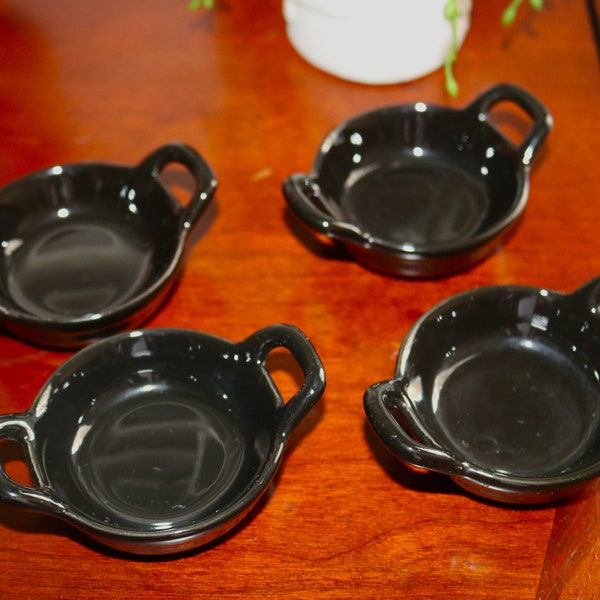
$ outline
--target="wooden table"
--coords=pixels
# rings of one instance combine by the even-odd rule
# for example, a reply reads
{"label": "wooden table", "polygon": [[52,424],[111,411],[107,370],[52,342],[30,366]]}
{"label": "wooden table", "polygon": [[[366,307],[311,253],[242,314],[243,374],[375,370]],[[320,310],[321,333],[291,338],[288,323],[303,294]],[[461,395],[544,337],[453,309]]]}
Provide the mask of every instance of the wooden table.
{"label": "wooden table", "polygon": [[[0,184],[53,164],[97,160],[134,164],[165,141],[182,139],[197,148],[215,169],[221,186],[190,254],[180,286],[147,326],[192,328],[237,341],[271,322],[293,322],[311,338],[325,365],[329,384],[323,398],[298,428],[279,476],[267,496],[237,529],[210,547],[165,559],[128,557],[102,547],[63,523],[0,503],[0,590],[5,597],[28,598],[457,598],[540,599],[600,597],[600,484],[569,501],[531,509],[495,505],[472,498],[443,476],[414,473],[390,457],[367,427],[361,401],[366,387],[393,375],[398,348],[413,321],[431,306],[454,293],[482,285],[519,283],[570,292],[599,273],[600,176],[599,64],[585,5],[581,0],[549,0],[542,14],[524,11],[518,24],[508,31],[497,25],[504,0],[476,1],[471,28],[456,69],[462,91],[456,100],[446,97],[441,70],[409,84],[369,87],[337,80],[305,63],[287,43],[279,0],[225,1],[210,15],[188,13],[185,0],[144,0],[89,2],[24,0],[0,3]],[[318,242],[285,205],[280,186],[289,173],[308,170],[320,140],[331,127],[355,113],[378,106],[419,100],[460,107],[486,88],[503,80],[521,85],[545,102],[556,124],[532,173],[530,198],[523,223],[500,251],[465,273],[433,281],[404,280],[374,273],[353,262],[339,246]],[[4,334],[0,341],[0,413],[27,410],[44,382],[71,353],[38,348]],[[26,476],[14,450],[4,448],[6,467],[15,478]],[[274,373],[284,396],[294,392],[295,376],[283,369]]]}

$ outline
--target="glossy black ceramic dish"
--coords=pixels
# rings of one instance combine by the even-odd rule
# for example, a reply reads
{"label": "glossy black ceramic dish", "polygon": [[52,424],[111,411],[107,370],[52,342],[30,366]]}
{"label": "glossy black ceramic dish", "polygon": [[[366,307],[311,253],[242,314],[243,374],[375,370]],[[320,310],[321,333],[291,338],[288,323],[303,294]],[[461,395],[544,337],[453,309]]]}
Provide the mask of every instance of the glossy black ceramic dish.
{"label": "glossy black ceramic dish", "polygon": [[[343,123],[326,136],[315,158],[311,174],[295,174],[286,179],[283,190],[289,206],[312,229],[344,244],[356,260],[373,269],[395,275],[414,277],[438,277],[465,269],[493,252],[507,237],[523,212],[528,195],[530,165],[551,127],[552,119],[543,105],[526,91],[513,85],[503,84],[488,90],[463,109],[459,110],[419,103],[382,108],[359,115]],[[490,110],[499,102],[508,102],[523,110],[532,121],[522,142],[518,146],[491,123]]]}
{"label": "glossy black ceramic dish", "polygon": [[457,295],[438,305],[415,323],[400,349],[395,378],[372,386],[365,392],[364,405],[369,422],[391,452],[406,463],[448,475],[466,489],[490,499],[518,503],[544,502],[570,494],[600,473],[600,278],[567,295],[542,289],[514,286],[485,287]]}
{"label": "glossy black ceramic dish", "polygon": [[[159,148],[134,167],[97,163],[59,166],[24,177],[0,189],[0,322],[15,335],[38,344],[57,347],[77,347],[103,336],[141,324],[156,310],[175,282],[182,268],[184,252],[190,231],[211,200],[217,184],[214,173],[202,157],[188,145],[173,143]],[[195,179],[195,191],[184,207],[158,178],[162,171],[171,163],[181,164]]]}
{"label": "glossy black ceramic dish", "polygon": [[[268,487],[280,464],[290,433],[324,392],[325,378],[322,365],[311,343],[297,328],[287,325],[273,325],[257,332],[238,344],[202,333],[171,329],[152,329],[122,333],[83,348],[56,371],[43,388],[29,411],[0,417],[0,439],[15,439],[24,446],[35,487],[22,486],[11,479],[0,464],[0,497],[3,501],[59,517],[104,543],[124,551],[142,554],[165,554],[189,549],[216,539],[242,519]],[[267,355],[277,347],[287,348],[304,372],[304,381],[295,395],[285,403],[265,366]]]}

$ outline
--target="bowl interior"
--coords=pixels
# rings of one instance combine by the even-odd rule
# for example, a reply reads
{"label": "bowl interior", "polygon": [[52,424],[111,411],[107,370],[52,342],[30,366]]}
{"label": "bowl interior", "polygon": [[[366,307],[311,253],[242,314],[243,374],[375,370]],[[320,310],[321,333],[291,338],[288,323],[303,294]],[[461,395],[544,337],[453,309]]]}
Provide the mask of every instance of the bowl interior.
{"label": "bowl interior", "polygon": [[224,341],[207,337],[191,337],[182,332],[148,332],[143,335],[119,336],[119,340],[87,348],[82,355],[70,361],[68,372],[57,372],[45,393],[49,400],[43,415],[36,423],[37,453],[51,487],[58,497],[65,499],[73,512],[99,525],[137,531],[165,531],[193,525],[228,508],[242,497],[264,467],[272,449],[276,425],[276,413],[272,387],[256,364],[241,365],[235,358],[235,346]]}
{"label": "bowl interior", "polygon": [[410,244],[418,248],[459,243],[487,232],[511,218],[521,201],[525,186],[522,166],[512,145],[490,125],[477,119],[475,113],[421,105],[400,106],[377,110],[352,119],[333,132],[325,141],[314,165],[317,181],[335,217],[354,224],[378,239],[391,245]]}
{"label": "bowl interior", "polygon": [[135,177],[133,169],[102,165],[79,165],[33,175],[11,184],[0,193],[0,239],[3,249],[0,259],[0,293],[4,303],[10,310],[40,318],[60,321],[100,315],[130,300],[157,281],[169,267],[176,254],[178,245],[178,220],[169,196],[161,185],[150,178]]}
{"label": "bowl interior", "polygon": [[600,463],[600,438],[598,426],[600,418],[600,332],[594,318],[569,310],[567,296],[522,288],[487,288],[464,294],[434,310],[418,323],[399,360],[399,373],[408,383],[407,391],[429,441],[446,448],[479,468],[498,473],[519,476],[549,476],[575,472]]}

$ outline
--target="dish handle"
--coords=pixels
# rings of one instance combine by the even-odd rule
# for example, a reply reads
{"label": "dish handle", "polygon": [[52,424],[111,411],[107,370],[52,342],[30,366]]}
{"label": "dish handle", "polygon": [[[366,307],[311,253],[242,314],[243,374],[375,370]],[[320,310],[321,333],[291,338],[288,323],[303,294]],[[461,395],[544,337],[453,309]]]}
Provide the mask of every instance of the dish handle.
{"label": "dish handle", "polygon": [[398,410],[403,420],[410,424],[415,418],[411,409],[412,403],[405,393],[405,382],[400,379],[394,379],[377,383],[369,387],[364,393],[364,408],[370,424],[376,433],[387,447],[396,457],[405,462],[420,468],[453,476],[465,475],[465,466],[450,454],[439,447],[433,447],[417,440],[411,436],[389,410],[390,404]]}
{"label": "dish handle", "polygon": [[480,95],[466,109],[477,112],[480,120],[487,120],[489,112],[494,105],[502,101],[512,101],[523,110],[533,121],[529,131],[517,149],[523,165],[529,165],[542,143],[553,126],[553,118],[542,103],[527,91],[513,84],[501,84],[491,88]]}
{"label": "dish handle", "polygon": [[318,184],[310,176],[298,173],[287,177],[283,185],[283,192],[288,204],[300,218],[315,230],[328,236],[345,241],[353,241],[360,244],[364,244],[367,237],[360,229],[353,225],[345,222],[339,217],[337,208],[322,192]]}
{"label": "dish handle", "polygon": [[570,294],[571,299],[584,305],[585,313],[592,312],[593,315],[597,316],[600,306],[600,276],[598,276],[585,283]]}
{"label": "dish handle", "polygon": [[33,430],[28,421],[19,415],[8,414],[0,417],[0,441],[9,440],[17,442],[26,448],[28,462],[37,487],[30,487],[14,481],[8,474],[0,456],[0,501],[38,511],[59,515],[65,512],[65,508],[62,503],[51,494],[49,487],[43,484],[37,463],[31,452],[31,443],[35,437]]}
{"label": "dish handle", "polygon": [[213,196],[218,184],[216,177],[212,169],[200,154],[189,145],[178,142],[171,142],[160,147],[153,152],[140,162],[136,169],[141,172],[150,174],[152,178],[157,178],[169,163],[176,163],[182,165],[189,171],[195,182],[195,189],[189,202],[183,207],[182,226],[186,229],[190,229],[205,210]]}
{"label": "dish handle", "polygon": [[[325,388],[326,382],[324,367],[314,347],[305,335],[295,326],[284,324],[277,324],[268,326],[258,331],[239,344],[248,352],[261,366],[266,375],[271,378],[265,363],[269,353],[276,348],[281,347],[286,348],[298,363],[304,374],[304,380],[300,389],[284,404],[279,423],[281,430],[285,435],[289,434],[316,403],[321,396]],[[277,389],[275,385],[271,379],[272,386]]]}

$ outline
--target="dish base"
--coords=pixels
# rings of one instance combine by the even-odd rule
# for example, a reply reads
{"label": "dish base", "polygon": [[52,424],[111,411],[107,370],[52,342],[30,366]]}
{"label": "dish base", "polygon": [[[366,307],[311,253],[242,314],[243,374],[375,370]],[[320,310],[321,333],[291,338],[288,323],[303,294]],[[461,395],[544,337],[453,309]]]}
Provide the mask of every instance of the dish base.
{"label": "dish base", "polygon": [[471,238],[480,230],[488,214],[490,202],[485,188],[463,170],[456,169],[449,162],[427,157],[401,157],[396,159],[369,165],[352,173],[344,188],[340,201],[341,213],[346,215],[350,222],[360,223],[365,232],[389,243],[402,245],[409,244],[424,248],[429,244],[450,243]]}
{"label": "dish base", "polygon": [[74,437],[71,452],[76,481],[82,482],[84,502],[93,504],[88,510],[104,524],[131,529],[170,530],[207,516],[227,506],[248,483],[255,453],[247,441],[248,437],[227,411],[222,400],[219,408],[217,400],[186,389],[146,382],[135,389],[122,390],[122,400],[104,408],[100,415],[91,409],[88,417],[93,420],[93,428],[82,424]]}
{"label": "dish base", "polygon": [[596,386],[584,372],[566,356],[540,343],[529,340],[523,341],[499,342],[495,347],[473,352],[463,357],[439,375],[434,384],[436,394],[440,398],[436,413],[439,425],[448,440],[468,460],[484,468],[516,476],[542,476],[552,473],[560,473],[563,468],[573,465],[590,444],[590,440],[597,430],[599,402]]}
{"label": "dish base", "polygon": [[133,297],[146,286],[153,270],[153,242],[142,232],[138,231],[123,219],[94,213],[88,216],[74,216],[48,224],[29,236],[23,244],[15,248],[10,259],[11,263],[7,282],[8,294],[16,305],[29,314],[48,319],[78,318],[100,313]]}

